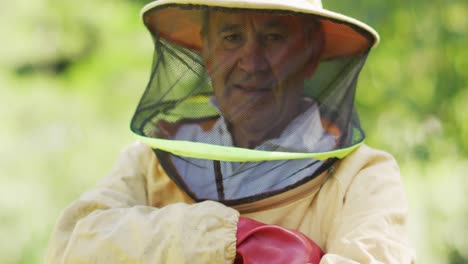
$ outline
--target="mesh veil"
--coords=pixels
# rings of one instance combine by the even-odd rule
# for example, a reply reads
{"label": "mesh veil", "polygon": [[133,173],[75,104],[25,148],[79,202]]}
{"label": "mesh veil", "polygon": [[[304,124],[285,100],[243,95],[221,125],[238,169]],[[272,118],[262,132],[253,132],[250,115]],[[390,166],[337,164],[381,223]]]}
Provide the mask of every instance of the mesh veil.
{"label": "mesh veil", "polygon": [[[233,205],[256,201],[294,188],[312,179],[327,169],[336,160],[345,156],[363,141],[365,137],[354,107],[354,99],[358,75],[366,59],[369,50],[373,43],[369,34],[350,25],[345,26],[368,40],[368,48],[351,54],[322,58],[312,74],[301,80],[300,94],[293,103],[287,102],[286,96],[275,99],[274,90],[281,86],[273,67],[265,69],[265,77],[252,77],[255,81],[245,81],[235,73],[237,65],[234,59],[219,60],[208,71],[207,58],[199,47],[178,41],[155,30],[153,36],[155,45],[154,56],[150,80],[131,122],[131,129],[143,141],[152,146],[161,164],[170,177],[190,196],[197,201],[209,199]],[[250,146],[240,146],[243,139],[234,131],[241,123],[253,127],[257,126],[266,130],[276,126],[281,128],[275,133],[265,133],[261,140]],[[215,12],[228,16],[233,13],[252,14],[265,14],[284,17],[298,16],[294,13],[266,10],[251,10],[216,8]],[[226,85],[238,91],[237,100],[223,100],[223,96],[229,97],[226,92],[214,93],[219,85],[213,76],[222,71]],[[182,9],[188,12],[192,9],[203,13],[214,12],[213,8],[201,6],[182,6],[173,5],[160,7],[149,12],[160,12],[166,9]],[[317,16],[300,14],[305,19],[311,19],[323,26],[325,21],[339,26],[343,23]],[[295,72],[295,65],[281,67],[286,79]],[[263,79],[269,79],[262,91],[250,92],[253,84],[261,85]],[[288,94],[290,87],[282,87],[280,94]],[[275,117],[268,115],[269,108],[277,112]],[[229,82],[232,76],[238,81]]]}

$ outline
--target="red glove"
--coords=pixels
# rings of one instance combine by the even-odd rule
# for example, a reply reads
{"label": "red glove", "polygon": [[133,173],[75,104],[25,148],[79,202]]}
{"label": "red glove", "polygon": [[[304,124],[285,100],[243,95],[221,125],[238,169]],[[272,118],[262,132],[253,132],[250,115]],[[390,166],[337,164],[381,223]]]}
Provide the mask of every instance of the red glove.
{"label": "red glove", "polygon": [[238,224],[237,237],[237,251],[235,264],[291,264],[318,264],[323,255],[322,251],[318,245],[300,232],[274,225],[267,225],[245,217],[240,217]]}

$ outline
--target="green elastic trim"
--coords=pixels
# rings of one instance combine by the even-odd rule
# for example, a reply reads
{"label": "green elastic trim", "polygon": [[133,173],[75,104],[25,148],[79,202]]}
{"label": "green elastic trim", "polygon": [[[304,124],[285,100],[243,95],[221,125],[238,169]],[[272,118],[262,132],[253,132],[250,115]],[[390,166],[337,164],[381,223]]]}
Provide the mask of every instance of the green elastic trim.
{"label": "green elastic trim", "polygon": [[358,147],[363,144],[363,141],[347,148],[332,151],[316,153],[305,153],[285,152],[267,151],[247,149],[243,148],[214,145],[205,143],[186,141],[162,139],[145,137],[134,133],[134,135],[137,139],[153,148],[169,152],[174,154],[187,157],[214,160],[236,162],[255,162],[269,160],[279,160],[300,159],[311,158],[319,160],[325,160],[329,158],[343,158]]}

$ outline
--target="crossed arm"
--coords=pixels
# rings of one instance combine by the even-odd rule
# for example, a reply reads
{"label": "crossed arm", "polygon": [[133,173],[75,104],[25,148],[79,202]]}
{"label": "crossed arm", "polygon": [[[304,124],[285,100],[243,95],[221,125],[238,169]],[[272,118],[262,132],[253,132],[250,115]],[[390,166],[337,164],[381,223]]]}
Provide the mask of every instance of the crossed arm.
{"label": "crossed arm", "polygon": [[145,173],[150,161],[148,150],[139,144],[124,151],[110,174],[99,183],[96,188],[85,193],[62,212],[51,238],[45,259],[45,263],[187,263],[232,263],[236,253],[236,230],[239,215],[237,211],[216,202],[204,202],[191,205],[184,203],[175,203],[159,209],[148,205]]}
{"label": "crossed arm", "polygon": [[[51,238],[44,263],[234,263],[236,255],[236,233],[238,229],[239,213],[235,210],[216,202],[209,201],[193,204],[175,203],[159,208],[149,205],[146,174],[152,158],[151,149],[139,144],[123,152],[112,172],[98,184],[96,188],[85,193],[62,212]],[[384,216],[377,217],[373,223],[365,223],[366,215],[355,216],[354,222],[347,223],[356,227],[348,226],[337,228],[336,235],[343,236],[344,240],[328,242],[331,252],[325,255],[320,263],[359,263],[351,259],[366,259],[373,263],[382,263],[371,257],[376,246],[398,250],[391,238],[387,242],[379,237],[366,237],[363,241],[360,229],[369,224],[378,230],[380,225],[388,225]],[[404,247],[401,252],[406,253]],[[343,248],[343,243],[348,245]]]}

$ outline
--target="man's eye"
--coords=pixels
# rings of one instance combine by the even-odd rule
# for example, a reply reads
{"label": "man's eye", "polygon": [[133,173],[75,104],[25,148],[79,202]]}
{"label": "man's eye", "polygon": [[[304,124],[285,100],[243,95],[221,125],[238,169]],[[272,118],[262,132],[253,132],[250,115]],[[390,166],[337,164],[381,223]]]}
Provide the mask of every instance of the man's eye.
{"label": "man's eye", "polygon": [[231,34],[224,36],[224,40],[231,42],[236,42],[241,41],[241,35],[239,34]]}
{"label": "man's eye", "polygon": [[277,33],[270,33],[265,36],[265,40],[270,41],[279,41],[285,39],[285,36],[281,34]]}
{"label": "man's eye", "polygon": [[242,34],[234,33],[230,33],[223,36],[222,37],[222,46],[223,48],[228,50],[235,49],[241,46],[243,41],[243,37]]}

